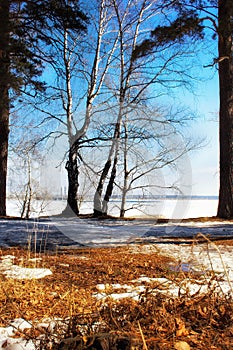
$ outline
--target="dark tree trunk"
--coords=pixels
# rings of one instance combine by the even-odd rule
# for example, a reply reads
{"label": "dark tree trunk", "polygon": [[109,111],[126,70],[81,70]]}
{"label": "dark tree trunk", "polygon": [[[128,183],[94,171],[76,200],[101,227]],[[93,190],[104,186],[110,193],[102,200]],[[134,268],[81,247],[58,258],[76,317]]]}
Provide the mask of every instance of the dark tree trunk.
{"label": "dark tree trunk", "polygon": [[128,190],[128,183],[129,173],[127,169],[127,162],[125,159],[124,170],[124,182],[122,192],[121,205],[120,214],[120,218],[124,218],[126,210],[125,208],[126,204],[126,197]]}
{"label": "dark tree trunk", "polygon": [[109,158],[107,162],[106,162],[100,178],[97,189],[96,190],[94,198],[94,213],[93,213],[95,217],[99,217],[103,215],[102,206],[102,195],[104,183],[108,174],[109,170],[111,166],[111,161]]}
{"label": "dark tree trunk", "polygon": [[220,187],[219,194],[218,217],[225,219],[233,218],[233,79],[232,34],[232,26],[233,4],[232,0],[219,0],[218,4],[219,10],[218,14],[219,22],[219,30],[218,34],[219,42],[218,49],[219,47],[219,77],[220,99],[220,177]]}
{"label": "dark tree trunk", "polygon": [[0,3],[0,216],[6,216],[6,187],[7,169],[8,147],[9,125],[9,0],[2,0]]}
{"label": "dark tree trunk", "polygon": [[[102,200],[102,196],[104,184],[108,175],[112,162],[112,157],[114,152],[114,148],[116,148],[115,152],[117,152],[119,139],[120,135],[121,124],[122,120],[122,116],[120,114],[120,119],[118,116],[118,121],[115,126],[114,135],[107,162],[106,162],[102,172],[101,175],[94,197],[94,209],[93,214],[95,217],[99,217],[106,214],[105,198],[104,200]],[[114,162],[113,167],[115,166],[116,168],[115,159]],[[111,174],[115,171],[114,170],[113,168]],[[108,189],[105,191],[110,193]],[[111,196],[108,198],[108,202]]]}
{"label": "dark tree trunk", "polygon": [[114,182],[116,177],[116,172],[118,160],[118,158],[117,153],[115,156],[113,165],[110,178],[107,186],[105,196],[104,195],[103,207],[102,212],[103,210],[103,215],[107,215],[108,211],[108,205],[110,198],[111,198],[114,186]]}
{"label": "dark tree trunk", "polygon": [[77,199],[78,194],[79,180],[79,173],[77,157],[77,149],[73,147],[71,147],[69,153],[69,159],[66,164],[66,169],[68,173],[68,191],[67,206],[65,210],[63,211],[63,215],[70,216],[79,215],[78,198]]}

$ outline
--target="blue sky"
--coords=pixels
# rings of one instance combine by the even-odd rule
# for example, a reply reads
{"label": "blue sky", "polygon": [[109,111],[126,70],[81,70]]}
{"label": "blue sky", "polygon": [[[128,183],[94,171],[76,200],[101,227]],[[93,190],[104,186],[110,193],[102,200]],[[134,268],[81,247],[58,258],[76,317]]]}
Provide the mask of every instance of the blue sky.
{"label": "blue sky", "polygon": [[192,135],[197,137],[199,136],[205,138],[204,147],[190,155],[193,180],[192,178],[193,189],[191,193],[201,195],[218,195],[219,171],[219,146],[218,123],[219,97],[218,84],[218,74],[216,72],[212,79],[199,83],[199,88],[197,92],[197,96],[189,96],[190,104],[196,111],[199,116],[196,121],[192,125]]}

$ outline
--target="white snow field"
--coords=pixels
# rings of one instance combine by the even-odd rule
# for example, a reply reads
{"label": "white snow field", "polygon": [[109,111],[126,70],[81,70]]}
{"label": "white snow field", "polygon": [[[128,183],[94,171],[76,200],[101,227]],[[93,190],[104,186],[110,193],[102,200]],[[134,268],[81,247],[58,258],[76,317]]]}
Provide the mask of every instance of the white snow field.
{"label": "white snow field", "polygon": [[[215,216],[217,212],[218,199],[198,198],[195,199],[169,199],[147,200],[141,200],[139,202],[132,201],[129,205],[135,208],[126,211],[126,217],[163,217],[173,219],[194,218],[203,216],[208,217]],[[32,208],[31,217],[46,216],[51,216],[60,214],[66,208],[66,200],[57,200],[39,201],[32,201]],[[7,215],[20,216],[20,204],[18,200],[7,200]],[[109,206],[109,214],[117,216],[119,213],[120,201],[114,200]],[[80,213],[85,214],[93,212],[93,202],[89,201],[82,204],[80,208]]]}

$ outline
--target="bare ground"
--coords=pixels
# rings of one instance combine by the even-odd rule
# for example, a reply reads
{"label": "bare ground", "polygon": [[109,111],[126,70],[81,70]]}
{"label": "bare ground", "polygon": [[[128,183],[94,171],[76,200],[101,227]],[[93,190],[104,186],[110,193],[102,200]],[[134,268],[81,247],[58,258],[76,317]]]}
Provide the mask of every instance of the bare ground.
{"label": "bare ground", "polygon": [[[0,326],[7,326],[13,319],[21,317],[30,322],[33,326],[30,330],[26,330],[19,335],[29,339],[43,337],[37,348],[50,349],[90,349],[94,350],[135,349],[233,349],[233,301],[231,297],[217,294],[211,287],[206,294],[197,293],[191,297],[183,294],[176,298],[157,291],[153,284],[142,282],[147,287],[139,296],[138,300],[124,298],[120,300],[106,299],[96,299],[95,295],[98,291],[97,284],[103,284],[109,287],[109,295],[112,291],[110,286],[115,283],[122,284],[129,284],[143,275],[151,278],[156,277],[182,280],[188,274],[184,272],[173,271],[169,268],[171,260],[154,252],[147,254],[133,250],[131,245],[117,248],[83,248],[53,253],[39,254],[16,248],[0,250],[0,256],[11,255],[15,256],[14,264],[31,267],[46,267],[51,269],[53,274],[42,279],[26,280],[20,280],[10,279],[1,274],[0,297]],[[47,327],[38,326],[43,322],[56,319],[56,326],[51,330]],[[232,244],[232,241],[217,241],[225,245]],[[190,271],[188,277],[193,278]]]}

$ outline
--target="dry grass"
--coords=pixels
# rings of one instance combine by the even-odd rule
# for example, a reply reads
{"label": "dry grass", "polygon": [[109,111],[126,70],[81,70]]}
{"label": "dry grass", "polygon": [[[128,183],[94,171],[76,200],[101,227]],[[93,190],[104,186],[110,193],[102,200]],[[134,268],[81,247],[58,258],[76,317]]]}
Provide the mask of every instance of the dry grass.
{"label": "dry grass", "polygon": [[[1,250],[1,255],[13,254],[15,258],[15,264],[32,267],[33,266],[50,268],[54,274],[39,280],[13,280],[0,275],[1,282],[0,289],[0,320],[1,326],[7,326],[11,320],[21,317],[32,323],[32,329],[24,332],[23,336],[27,338],[35,338],[43,334],[43,339],[38,347],[45,349],[97,349],[101,350],[128,349],[174,349],[175,341],[182,340],[188,343],[192,349],[232,349],[233,337],[233,300],[228,296],[220,296],[211,289],[204,295],[198,293],[191,298],[186,294],[176,298],[158,292],[150,285],[144,282],[146,288],[137,301],[131,299],[113,300],[98,300],[93,296],[97,291],[97,284],[110,285],[114,283],[127,284],[143,275],[150,277],[167,277],[171,279],[181,280],[188,276],[183,272],[174,272],[169,269],[170,259],[160,255],[153,250],[148,254],[143,254],[143,249],[135,250],[130,246],[117,248],[80,249],[53,254],[40,254],[32,257],[42,257],[37,262],[29,260],[29,251],[19,249]],[[53,329],[37,327],[37,324],[46,320],[57,320],[56,324]]]}

